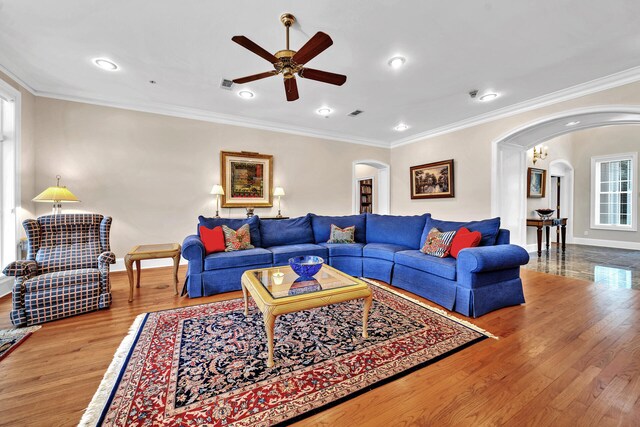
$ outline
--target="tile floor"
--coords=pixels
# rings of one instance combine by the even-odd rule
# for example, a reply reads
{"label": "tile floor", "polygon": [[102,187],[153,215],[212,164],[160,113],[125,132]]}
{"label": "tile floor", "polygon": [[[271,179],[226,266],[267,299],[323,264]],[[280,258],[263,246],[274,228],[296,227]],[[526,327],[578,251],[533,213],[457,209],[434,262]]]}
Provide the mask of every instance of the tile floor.
{"label": "tile floor", "polygon": [[567,245],[565,254],[558,252],[556,244],[552,244],[549,253],[543,251],[542,256],[538,257],[536,252],[530,253],[531,260],[524,268],[546,273],[589,280],[599,285],[620,288],[640,289],[640,251],[579,245]]}

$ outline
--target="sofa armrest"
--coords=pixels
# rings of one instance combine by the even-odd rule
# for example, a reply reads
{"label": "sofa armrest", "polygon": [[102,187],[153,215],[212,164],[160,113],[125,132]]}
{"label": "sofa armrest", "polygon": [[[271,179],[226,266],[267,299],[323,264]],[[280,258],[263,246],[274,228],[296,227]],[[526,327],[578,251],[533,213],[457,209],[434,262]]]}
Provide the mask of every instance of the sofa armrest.
{"label": "sofa armrest", "polygon": [[31,260],[18,260],[13,262],[6,266],[3,272],[6,276],[23,277],[29,278],[37,273],[37,265],[35,261]]}
{"label": "sofa armrest", "polygon": [[189,261],[189,272],[202,272],[203,268],[205,253],[205,248],[200,238],[196,235],[189,235],[184,240],[182,246],[182,256]]}
{"label": "sofa armrest", "polygon": [[116,261],[116,257],[114,253],[110,251],[106,251],[101,253],[98,257],[98,263],[100,267],[106,267],[110,264],[114,264]]}
{"label": "sofa armrest", "polygon": [[518,267],[527,264],[529,260],[529,255],[526,250],[519,246],[510,244],[500,244],[502,245],[468,248],[461,250],[458,256],[457,267],[459,271],[464,271],[470,273],[474,273],[501,270]]}

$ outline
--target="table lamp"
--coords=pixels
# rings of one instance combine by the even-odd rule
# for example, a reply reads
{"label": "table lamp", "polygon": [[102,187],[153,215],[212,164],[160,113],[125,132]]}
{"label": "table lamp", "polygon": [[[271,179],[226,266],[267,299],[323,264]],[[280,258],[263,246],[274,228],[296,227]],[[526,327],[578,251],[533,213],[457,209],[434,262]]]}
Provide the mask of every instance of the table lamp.
{"label": "table lamp", "polygon": [[278,213],[276,217],[278,218],[282,218],[281,211],[281,196],[285,196],[285,190],[281,187],[275,187],[273,194],[273,195],[278,197]]}
{"label": "table lamp", "polygon": [[220,219],[219,212],[219,199],[220,195],[225,195],[224,190],[222,186],[220,185],[214,185],[212,189],[210,194],[216,195],[216,213],[215,217]]}
{"label": "table lamp", "polygon": [[61,206],[62,203],[75,202],[79,202],[78,198],[64,186],[60,186],[61,175],[56,175],[57,181],[56,186],[49,187],[34,198],[32,200],[36,202],[52,202],[53,204],[52,214],[58,214],[62,213]]}

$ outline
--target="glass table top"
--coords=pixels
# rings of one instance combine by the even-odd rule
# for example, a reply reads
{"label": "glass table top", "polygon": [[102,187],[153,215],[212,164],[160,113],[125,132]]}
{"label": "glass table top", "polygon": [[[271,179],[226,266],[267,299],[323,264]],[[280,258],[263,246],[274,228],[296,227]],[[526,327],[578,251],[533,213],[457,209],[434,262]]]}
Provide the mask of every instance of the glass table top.
{"label": "glass table top", "polygon": [[267,290],[274,299],[317,292],[325,290],[353,286],[359,284],[351,277],[341,273],[333,269],[323,265],[320,271],[311,278],[301,278],[287,266],[270,268],[261,270],[253,271],[255,277]]}

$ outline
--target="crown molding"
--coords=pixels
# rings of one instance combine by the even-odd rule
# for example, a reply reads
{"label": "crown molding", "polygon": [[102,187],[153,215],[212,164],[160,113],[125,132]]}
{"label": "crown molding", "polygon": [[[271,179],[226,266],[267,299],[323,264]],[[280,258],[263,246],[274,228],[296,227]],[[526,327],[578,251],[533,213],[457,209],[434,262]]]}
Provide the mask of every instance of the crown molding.
{"label": "crown molding", "polygon": [[50,92],[36,91],[37,96],[48,98],[130,110],[176,117],[263,130],[324,139],[355,144],[385,148],[389,148],[389,144],[383,141],[360,138],[333,132],[324,132],[302,127],[291,126],[279,123],[245,118],[239,116],[216,113],[205,110],[158,103],[129,103],[111,100],[85,97]]}
{"label": "crown molding", "polygon": [[9,70],[1,64],[0,65],[0,72],[1,72],[6,75],[13,80],[30,93],[35,96],[38,96],[38,92],[34,89],[23,80],[15,74]]}
{"label": "crown molding", "polygon": [[640,67],[636,67],[583,83],[509,106],[404,138],[389,142],[364,138],[359,138],[335,132],[320,131],[308,128],[291,126],[280,123],[246,118],[238,116],[217,113],[205,110],[158,103],[132,103],[36,90],[12,72],[0,64],[0,71],[15,81],[35,96],[116,108],[210,122],[329,140],[348,143],[391,149],[415,143],[439,136],[544,107],[635,82],[640,80]]}
{"label": "crown molding", "polygon": [[402,139],[391,142],[390,147],[391,149],[411,144],[446,134],[493,121],[540,108],[577,98],[594,93],[632,83],[640,80],[640,67],[636,67],[596,79],[525,101],[490,112],[427,131]]}

